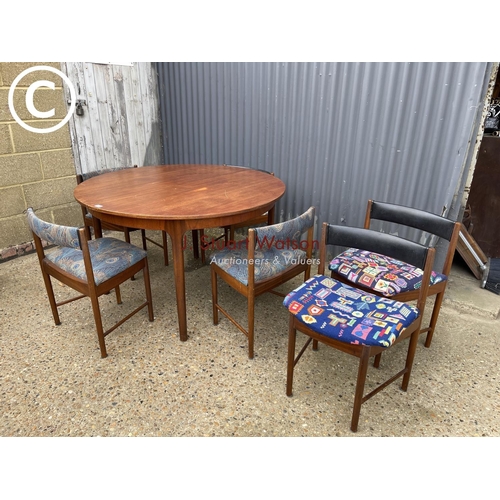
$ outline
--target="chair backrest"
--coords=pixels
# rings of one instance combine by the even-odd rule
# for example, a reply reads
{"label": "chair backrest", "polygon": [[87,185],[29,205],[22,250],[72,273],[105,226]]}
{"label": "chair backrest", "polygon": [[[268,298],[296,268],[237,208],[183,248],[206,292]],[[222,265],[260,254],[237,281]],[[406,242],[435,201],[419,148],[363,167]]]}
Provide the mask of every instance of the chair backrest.
{"label": "chair backrest", "polygon": [[400,224],[427,232],[433,234],[450,241],[453,235],[455,222],[438,215],[422,210],[400,205],[369,200],[368,204],[365,224],[365,228],[369,228],[369,221],[372,219]]}
{"label": "chair backrest", "polygon": [[376,220],[393,223],[416,229],[438,237],[448,241],[448,246],[441,269],[441,272],[447,276],[450,272],[460,231],[461,224],[441,216],[422,210],[395,204],[380,202],[369,200],[365,220],[365,228],[370,228],[371,220]]}
{"label": "chair backrest", "polygon": [[284,242],[289,241],[299,242],[302,235],[307,231],[314,226],[315,207],[310,207],[305,213],[293,219],[284,222],[262,227],[254,228],[256,235],[256,243],[264,241],[271,241],[274,236],[274,241]]}
{"label": "chair backrest", "polygon": [[[248,281],[250,286],[253,286],[254,281],[255,251],[257,248],[266,250],[270,249],[271,246],[283,251],[296,250],[305,250],[306,256],[305,263],[310,262],[313,249],[313,235],[315,219],[315,207],[310,207],[305,213],[293,219],[281,223],[260,227],[250,228],[248,234]],[[302,235],[307,232],[307,241],[301,240]],[[308,280],[309,274],[309,270],[306,274]]]}
{"label": "chair backrest", "polygon": [[238,165],[223,164],[223,166],[228,166],[237,168],[248,169],[262,172],[267,173],[271,175],[275,175],[274,174],[273,172],[270,172],[264,169],[250,167]]}
{"label": "chair backrest", "polygon": [[60,225],[44,221],[36,216],[32,208],[28,208],[27,212],[29,225],[34,235],[34,241],[40,265],[43,269],[43,261],[45,257],[44,249],[41,240],[45,240],[50,244],[77,249],[81,251],[87,279],[89,286],[95,286],[95,279],[89,250],[87,237],[84,228],[80,228]]}
{"label": "chair backrest", "polygon": [[133,167],[118,167],[104,170],[88,172],[79,174],[78,173],[76,177],[77,181],[77,185],[89,179],[100,175],[109,172],[111,172],[123,170],[130,168],[138,168],[137,164],[132,166]]}
{"label": "chair backrest", "polygon": [[363,228],[355,228],[324,223],[320,247],[320,257],[319,274],[324,274],[327,261],[326,246],[331,245],[346,247],[352,247],[389,256],[417,267],[424,271],[421,290],[418,301],[418,309],[423,310],[435,255],[435,249],[420,244],[400,237]]}
{"label": "chair backrest", "polygon": [[81,249],[81,243],[78,228],[74,227],[60,225],[44,221],[36,216],[32,208],[28,208],[27,213],[29,226],[33,233],[41,239],[46,241],[51,244],[65,247],[69,247],[77,249]]}

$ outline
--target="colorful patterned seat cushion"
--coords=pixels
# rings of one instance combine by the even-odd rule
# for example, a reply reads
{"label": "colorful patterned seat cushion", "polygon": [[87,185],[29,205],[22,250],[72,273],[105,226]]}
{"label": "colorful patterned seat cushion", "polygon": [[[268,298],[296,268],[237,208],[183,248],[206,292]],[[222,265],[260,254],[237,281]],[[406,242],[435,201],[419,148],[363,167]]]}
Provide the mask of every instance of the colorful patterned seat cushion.
{"label": "colorful patterned seat cushion", "polygon": [[[143,259],[147,255],[146,251],[128,243],[119,240],[114,238],[99,238],[88,242],[94,274],[94,278],[96,285],[100,284],[115,276],[124,270]],[[82,251],[77,249],[64,247],[59,247],[51,251],[46,253],[46,259],[52,262],[65,271],[80,279],[87,281]]]}
{"label": "colorful patterned seat cushion", "polygon": [[[350,248],[339,255],[329,263],[329,269],[334,272],[346,278],[354,284],[358,284],[382,294],[388,298],[400,293],[419,289],[421,285],[423,270],[406,263],[377,253]],[[432,271],[430,284],[432,285],[446,280],[448,276]]]}
{"label": "colorful patterned seat cushion", "polygon": [[347,343],[384,347],[388,347],[395,342],[403,330],[415,320],[419,315],[418,309],[408,304],[372,294],[352,287],[322,275],[316,275],[288,294],[284,301],[284,306],[302,322],[319,334]]}
{"label": "colorful patterned seat cushion", "polygon": [[[262,249],[256,248],[254,254],[254,279],[255,283],[259,282],[272,277],[297,264],[298,262],[306,259],[306,253],[298,249],[288,249],[282,250],[272,246],[269,247],[263,246]],[[215,253],[211,256],[210,263],[214,263],[229,274],[245,285],[248,285],[248,251],[243,244],[241,249],[235,249],[227,248]]]}

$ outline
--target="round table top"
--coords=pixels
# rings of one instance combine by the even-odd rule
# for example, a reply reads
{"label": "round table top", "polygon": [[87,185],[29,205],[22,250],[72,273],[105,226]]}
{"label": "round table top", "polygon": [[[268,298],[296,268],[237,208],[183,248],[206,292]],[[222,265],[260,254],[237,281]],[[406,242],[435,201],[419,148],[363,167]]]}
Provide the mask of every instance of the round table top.
{"label": "round table top", "polygon": [[284,195],[285,183],[278,178],[265,172],[241,167],[214,165],[181,164],[150,166],[113,171],[91,178],[75,187],[74,194],[76,200],[90,209],[102,213],[142,219],[183,220],[214,218],[243,213],[260,208],[266,209]]}

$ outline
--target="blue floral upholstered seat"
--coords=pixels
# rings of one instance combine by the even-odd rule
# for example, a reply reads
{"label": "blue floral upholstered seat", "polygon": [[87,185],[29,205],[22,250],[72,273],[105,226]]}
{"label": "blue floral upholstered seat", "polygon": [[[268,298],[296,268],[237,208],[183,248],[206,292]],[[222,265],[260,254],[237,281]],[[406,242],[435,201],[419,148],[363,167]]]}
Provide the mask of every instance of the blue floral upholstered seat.
{"label": "blue floral upholstered seat", "polygon": [[[105,281],[119,274],[123,271],[145,258],[148,254],[144,250],[122,241],[114,238],[107,237],[89,241],[88,244],[92,265],[94,280],[95,284],[99,285]],[[87,279],[83,254],[81,250],[73,248],[60,247],[50,252],[45,253],[46,258],[65,271],[77,278],[87,282]]]}
{"label": "blue floral upholstered seat", "polygon": [[[279,249],[271,245],[269,247],[255,248],[254,253],[254,281],[257,283],[273,277],[283,272],[292,265],[306,260],[306,252],[298,249]],[[216,263],[221,269],[245,285],[248,285],[248,248],[234,250],[230,248],[225,248],[212,256],[211,261]]]}
{"label": "blue floral upholstered seat", "polygon": [[[99,238],[89,241],[85,229],[59,225],[47,222],[37,217],[30,207],[27,212],[29,226],[32,232],[49,300],[56,325],[60,324],[58,307],[64,304],[86,296],[91,299],[102,358],[107,356],[104,337],[143,308],[147,307],[150,322],[154,320],[147,256],[146,251],[126,242],[111,238]],[[141,270],[143,271],[146,296],[146,301],[108,330],[104,332],[98,299],[99,296],[114,289],[116,293],[117,303],[121,304],[120,285]],[[83,295],[58,303],[56,302],[50,278],[55,278]],[[57,247],[45,253],[42,240]]]}
{"label": "blue floral upholstered seat", "polygon": [[[309,344],[313,341],[313,350],[317,350],[319,342],[359,358],[359,363],[351,425],[351,430],[355,432],[358,426],[361,404],[399,378],[403,376],[402,389],[407,390],[426,303],[435,250],[395,236],[365,229],[331,225],[324,222],[320,247],[320,261],[317,275],[313,276],[287,295],[283,303],[290,313],[286,394],[292,396],[293,379],[295,366],[304,354]],[[404,262],[409,262],[412,266],[423,270],[422,285],[418,291],[416,306],[373,294],[356,286],[347,284],[324,274],[327,261],[327,246],[353,247],[354,243],[365,251],[379,253]],[[364,392],[369,360],[408,338],[408,351],[404,368],[367,394]],[[296,344],[297,330],[309,338],[296,356]]]}
{"label": "blue floral upholstered seat", "polygon": [[[239,242],[231,242],[229,246],[211,255],[210,261],[211,265],[213,316],[214,324],[218,324],[218,311],[223,314],[248,337],[248,351],[250,360],[254,357],[254,309],[255,297],[267,291],[283,296],[274,288],[304,272],[304,279],[309,279],[312,253],[315,208],[311,207],[303,214],[288,221],[263,227],[249,229],[248,238]],[[246,329],[239,323],[218,303],[217,282],[218,277],[248,299],[248,328]],[[307,233],[305,240],[300,238]]]}

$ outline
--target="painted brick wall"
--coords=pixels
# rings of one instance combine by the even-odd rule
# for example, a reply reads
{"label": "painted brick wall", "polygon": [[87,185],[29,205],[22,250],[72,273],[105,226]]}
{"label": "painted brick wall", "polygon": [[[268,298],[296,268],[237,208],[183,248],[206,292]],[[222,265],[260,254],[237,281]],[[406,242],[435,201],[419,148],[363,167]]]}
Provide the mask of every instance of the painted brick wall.
{"label": "painted brick wall", "polygon": [[[60,63],[28,63],[0,62],[0,262],[23,254],[32,250],[31,237],[24,211],[32,206],[40,217],[49,221],[67,225],[78,226],[82,223],[80,207],[73,197],[73,190],[76,184],[69,128],[67,124],[56,131],[45,134],[36,133],[26,130],[15,121],[8,105],[8,95],[11,84],[22,71],[33,66],[44,65],[60,69]],[[31,126],[39,128],[55,126],[67,115],[61,79],[53,73],[39,71],[27,75],[17,84],[14,96],[14,108],[21,119]],[[41,87],[35,91],[33,101],[36,109],[40,111],[55,109],[55,115],[49,119],[40,119],[31,115],[26,106],[26,93],[29,85],[37,80],[52,80],[56,86],[55,90]]]}

